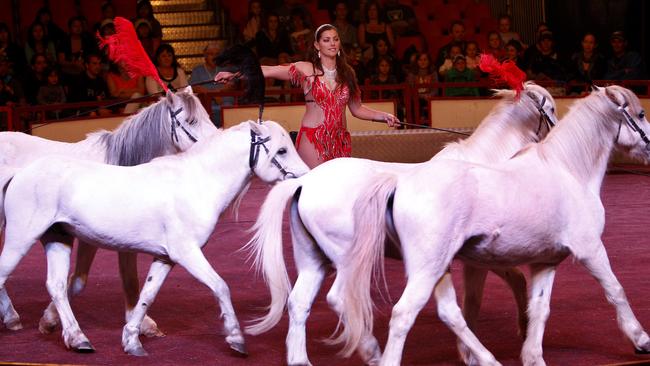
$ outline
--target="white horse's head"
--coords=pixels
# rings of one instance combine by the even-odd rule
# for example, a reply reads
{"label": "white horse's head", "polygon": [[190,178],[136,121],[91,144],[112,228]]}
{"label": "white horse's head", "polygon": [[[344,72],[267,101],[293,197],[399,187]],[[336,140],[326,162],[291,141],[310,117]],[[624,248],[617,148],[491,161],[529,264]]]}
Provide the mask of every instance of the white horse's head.
{"label": "white horse's head", "polygon": [[633,158],[639,159],[647,163],[650,162],[650,125],[647,120],[645,112],[638,97],[631,90],[618,86],[614,85],[603,88],[596,88],[591,94],[597,93],[603,96],[597,99],[604,103],[609,103],[612,116],[611,120],[615,123],[616,132],[615,147]]}
{"label": "white horse's head", "polygon": [[208,136],[215,132],[216,128],[212,122],[209,115],[199,100],[193,92],[190,85],[174,93],[168,91],[161,101],[165,106],[167,117],[169,133],[173,143],[179,151],[184,151],[190,148],[195,142]]}
{"label": "white horse's head", "polygon": [[[540,120],[537,129],[540,140],[543,138],[558,121],[556,113],[556,103],[552,96],[547,89],[530,81],[524,84],[524,88],[521,94],[522,101],[527,104],[537,109],[540,116]],[[529,99],[531,103],[526,103],[524,102]],[[543,123],[546,126],[542,126]]]}
{"label": "white horse's head", "polygon": [[289,135],[284,128],[275,122],[271,121],[265,121],[261,123],[249,121],[251,136],[251,146],[249,163],[251,168],[256,175],[265,182],[272,183],[281,180],[299,177],[307,173],[309,170],[308,166],[304,163],[298,154]]}

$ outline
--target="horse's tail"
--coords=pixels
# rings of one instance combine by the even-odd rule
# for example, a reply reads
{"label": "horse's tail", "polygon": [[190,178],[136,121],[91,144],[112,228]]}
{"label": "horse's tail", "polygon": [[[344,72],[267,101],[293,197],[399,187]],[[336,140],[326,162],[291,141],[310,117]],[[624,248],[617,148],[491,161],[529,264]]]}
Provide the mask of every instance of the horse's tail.
{"label": "horse's tail", "polygon": [[372,334],[373,328],[373,301],[371,295],[371,288],[374,277],[378,283],[384,280],[384,246],[387,232],[386,223],[386,216],[389,202],[394,193],[398,178],[392,174],[385,174],[365,189],[364,193],[358,198],[354,205],[355,231],[352,247],[346,257],[344,265],[338,269],[339,275],[343,275],[342,300],[342,311],[340,321],[343,325],[341,332],[336,338],[332,339],[332,343],[344,343],[340,354],[346,357],[350,356],[357,348],[364,334]]}
{"label": "horse's tail", "polygon": [[268,313],[264,316],[253,320],[253,324],[246,327],[246,332],[253,335],[259,334],[267,331],[277,324],[281,319],[288,296],[291,290],[291,285],[284,260],[282,240],[282,225],[284,213],[287,203],[300,187],[302,183],[299,179],[289,179],[275,185],[268,194],[262,206],[256,222],[250,230],[255,232],[253,237],[246,245],[244,249],[249,251],[250,257],[254,258],[254,262],[257,272],[262,271],[264,278],[271,293],[271,303],[268,308]]}
{"label": "horse's tail", "polygon": [[7,166],[0,167],[0,233],[4,230],[5,223],[5,219],[4,200],[6,191],[9,184],[15,174],[17,169],[11,168]]}

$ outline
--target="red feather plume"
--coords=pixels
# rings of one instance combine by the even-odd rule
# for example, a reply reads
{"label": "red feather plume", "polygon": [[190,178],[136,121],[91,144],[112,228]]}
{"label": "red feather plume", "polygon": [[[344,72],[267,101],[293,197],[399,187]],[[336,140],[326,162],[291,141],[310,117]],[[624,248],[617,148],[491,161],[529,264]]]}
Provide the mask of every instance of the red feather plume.
{"label": "red feather plume", "polygon": [[523,89],[523,84],[526,79],[526,75],[522,70],[517,67],[515,61],[507,60],[502,63],[499,62],[492,54],[480,54],[480,59],[479,66],[482,71],[489,73],[491,78],[497,82],[504,82],[517,92],[517,96]]}
{"label": "red feather plume", "polygon": [[137,37],[134,27],[130,21],[121,17],[115,17],[114,21],[116,33],[103,38],[97,32],[97,37],[99,41],[100,48],[107,47],[109,59],[116,63],[121,63],[130,77],[147,76],[153,78],[167,93],[168,89],[165,83],[161,80],[155,67]]}

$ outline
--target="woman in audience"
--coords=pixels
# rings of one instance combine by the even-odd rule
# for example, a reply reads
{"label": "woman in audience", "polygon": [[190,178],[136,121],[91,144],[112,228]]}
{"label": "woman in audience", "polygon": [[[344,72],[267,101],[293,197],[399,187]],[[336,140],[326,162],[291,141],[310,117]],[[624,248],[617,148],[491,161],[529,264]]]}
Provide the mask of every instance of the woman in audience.
{"label": "woman in audience", "polygon": [[387,39],[390,47],[394,47],[394,43],[395,43],[392,31],[389,25],[381,20],[381,10],[379,4],[373,1],[368,3],[366,7],[366,22],[359,25],[357,38],[360,46],[364,49],[364,59],[369,60],[373,57],[372,50],[373,45],[379,38],[383,38]]}
{"label": "woman in audience", "polygon": [[[177,60],[173,47],[168,44],[161,44],[156,51],[154,62],[159,75],[163,82],[165,82],[168,87],[173,90],[184,87],[188,85],[187,77],[184,71],[180,66]],[[151,77],[147,77],[145,82],[146,84],[146,90],[148,94],[160,92],[164,89]]]}
{"label": "woman in audience", "polygon": [[64,74],[73,75],[80,75],[84,70],[84,54],[88,54],[97,51],[96,40],[89,34],[84,32],[82,18],[77,16],[69,19],[68,24],[69,33],[62,41],[58,50],[58,62]]}
{"label": "woman in audience", "polygon": [[438,76],[436,72],[435,67],[428,53],[422,52],[415,57],[415,64],[411,66],[407,78],[407,82],[412,86],[417,86],[418,97],[420,112],[420,116],[427,116],[426,112],[428,108],[427,104],[430,97],[438,95],[438,89],[424,86],[416,85],[419,84],[429,84],[438,82]]}
{"label": "woman in audience", "polygon": [[[122,64],[111,63],[110,66],[109,71],[106,76],[106,80],[110,96],[119,99],[138,98],[144,95],[145,89],[145,84],[144,79],[141,75],[135,78],[131,78]],[[120,112],[129,114],[137,111],[140,106],[139,103],[128,103]]]}
{"label": "woman in audience", "polygon": [[41,53],[45,55],[50,63],[56,62],[57,58],[55,46],[53,42],[46,36],[43,24],[39,23],[32,23],[27,32],[27,41],[25,45],[25,56],[27,60],[31,60],[35,53]]}
{"label": "woman in audience", "polygon": [[30,64],[30,68],[23,77],[22,82],[24,86],[24,91],[26,102],[32,105],[37,104],[37,95],[40,86],[46,84],[46,79],[45,70],[50,66],[47,57],[42,53],[36,53],[32,58]]}
{"label": "woman in audience", "polygon": [[257,33],[261,29],[263,17],[262,10],[262,6],[261,1],[257,0],[249,1],[248,15],[248,19],[242,33],[243,38],[244,42],[251,42],[254,40]]}
{"label": "woman in audience", "polygon": [[289,38],[286,32],[280,28],[278,15],[272,13],[267,16],[265,25],[256,35],[254,44],[258,58],[259,57],[261,65],[278,65],[278,56],[282,53],[291,53],[291,46]]}

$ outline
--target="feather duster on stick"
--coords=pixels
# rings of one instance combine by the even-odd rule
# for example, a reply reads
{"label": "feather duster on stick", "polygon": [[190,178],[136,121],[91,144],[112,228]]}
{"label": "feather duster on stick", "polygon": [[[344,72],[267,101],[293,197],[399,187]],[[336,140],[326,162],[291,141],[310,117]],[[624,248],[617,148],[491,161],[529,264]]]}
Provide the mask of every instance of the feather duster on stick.
{"label": "feather duster on stick", "polygon": [[169,87],[161,80],[155,67],[137,37],[134,27],[130,21],[121,17],[115,17],[114,22],[116,33],[103,38],[97,33],[100,48],[107,47],[107,53],[110,60],[123,66],[130,77],[147,76],[152,78],[167,92]]}

